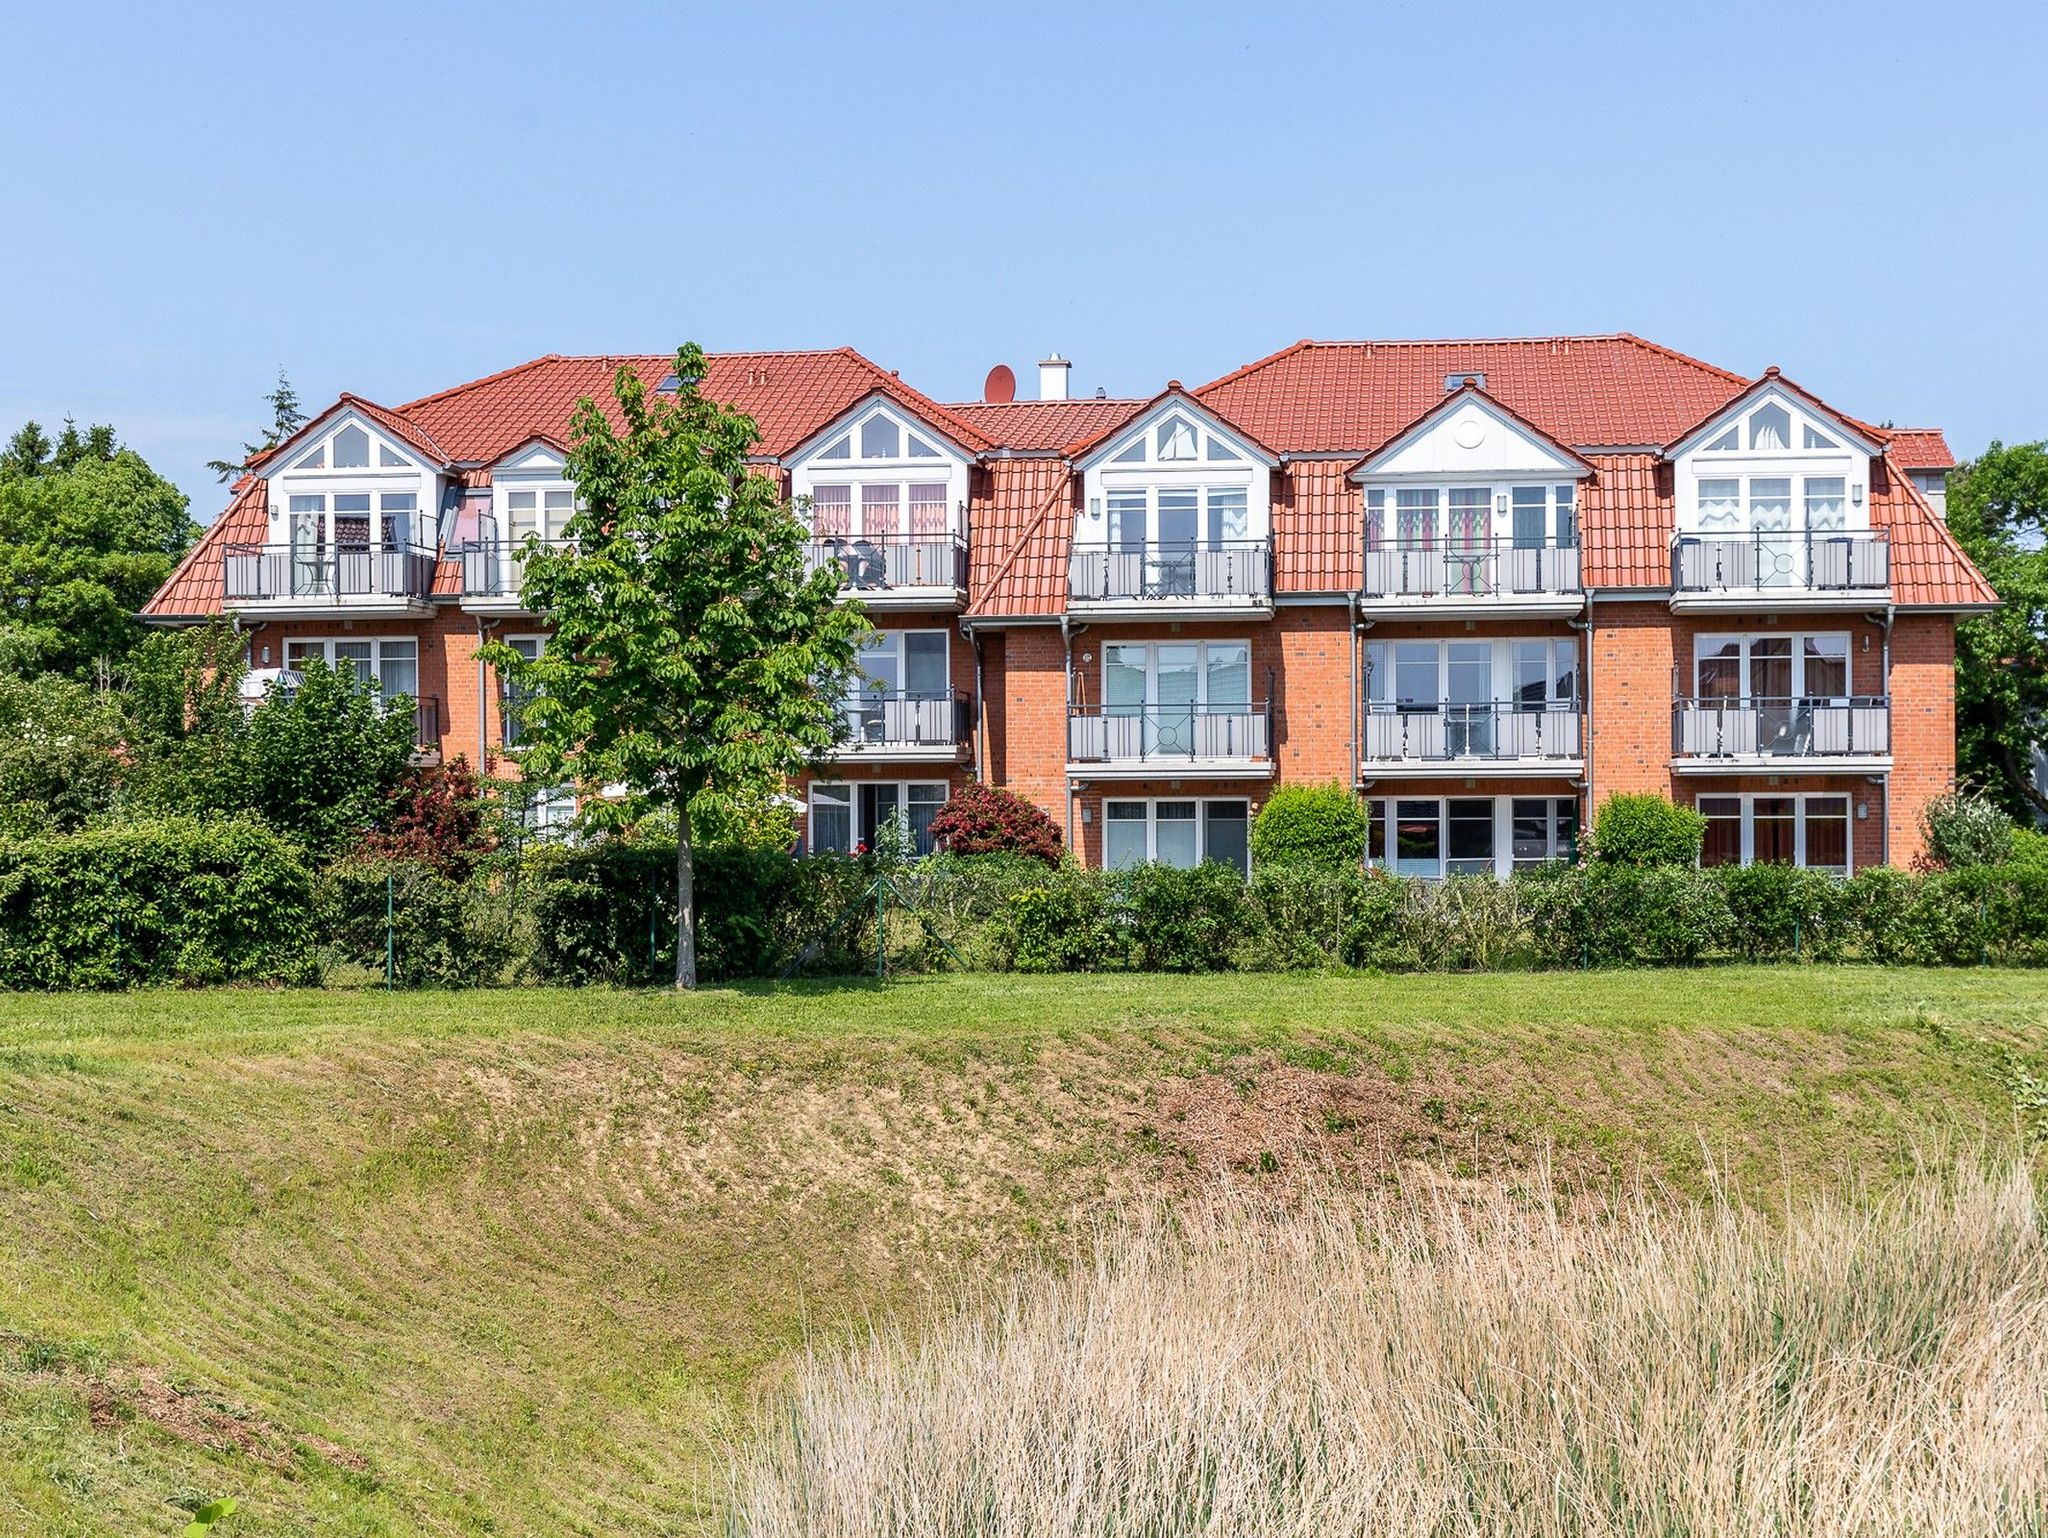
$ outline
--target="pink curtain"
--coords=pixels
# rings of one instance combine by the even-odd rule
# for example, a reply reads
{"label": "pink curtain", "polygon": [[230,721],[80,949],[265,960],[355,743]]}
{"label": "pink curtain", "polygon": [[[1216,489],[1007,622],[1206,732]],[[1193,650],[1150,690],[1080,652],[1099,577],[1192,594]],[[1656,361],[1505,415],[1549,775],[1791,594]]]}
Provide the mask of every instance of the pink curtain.
{"label": "pink curtain", "polygon": [[895,536],[901,533],[899,489],[895,484],[881,485],[864,485],[861,489],[862,519],[862,535],[871,539]]}
{"label": "pink curtain", "polygon": [[931,484],[912,484],[909,489],[910,533],[918,537],[942,537],[947,531],[946,483]]}
{"label": "pink curtain", "polygon": [[813,492],[812,526],[814,534],[821,537],[842,537],[851,533],[851,488],[843,485],[818,487]]}

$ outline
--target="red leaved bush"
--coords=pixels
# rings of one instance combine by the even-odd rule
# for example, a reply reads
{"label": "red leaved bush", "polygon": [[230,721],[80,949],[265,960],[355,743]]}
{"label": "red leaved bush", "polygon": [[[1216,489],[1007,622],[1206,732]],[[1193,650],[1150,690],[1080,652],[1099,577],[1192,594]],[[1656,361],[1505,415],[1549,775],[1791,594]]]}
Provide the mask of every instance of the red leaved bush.
{"label": "red leaved bush", "polygon": [[1001,853],[1023,855],[1057,866],[1061,853],[1061,836],[1053,820],[1033,803],[1012,792],[975,783],[954,794],[934,817],[930,829],[938,846],[957,855]]}
{"label": "red leaved bush", "polygon": [[374,856],[420,860],[453,879],[463,879],[496,842],[487,821],[487,798],[482,782],[462,756],[451,764],[415,767],[392,791],[379,826],[364,837],[363,850]]}

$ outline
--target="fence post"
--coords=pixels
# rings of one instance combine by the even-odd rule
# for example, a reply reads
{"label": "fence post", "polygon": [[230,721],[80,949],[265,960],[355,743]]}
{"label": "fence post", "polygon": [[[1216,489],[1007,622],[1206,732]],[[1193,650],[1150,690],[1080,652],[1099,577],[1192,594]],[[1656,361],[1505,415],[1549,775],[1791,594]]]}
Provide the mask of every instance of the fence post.
{"label": "fence post", "polygon": [[1802,936],[1801,915],[1795,911],[1794,922],[1794,958],[1796,963],[1802,959]]}
{"label": "fence post", "polygon": [[1980,936],[1980,966],[1988,964],[1988,894],[1980,893],[1979,912]]}
{"label": "fence post", "polygon": [[648,928],[648,949],[650,973],[650,978],[658,981],[659,975],[657,939],[657,925],[659,906],[658,902],[650,901]]}
{"label": "fence post", "polygon": [[394,878],[393,873],[387,870],[386,889],[387,887],[385,982],[387,991],[394,987],[395,977]]}
{"label": "fence post", "polygon": [[877,907],[877,979],[885,979],[886,955],[886,897],[885,878],[878,874],[875,887]]}
{"label": "fence post", "polygon": [[117,982],[122,976],[123,972],[121,949],[122,943],[121,908],[121,883],[118,868],[113,873],[114,902],[113,911],[114,964]]}

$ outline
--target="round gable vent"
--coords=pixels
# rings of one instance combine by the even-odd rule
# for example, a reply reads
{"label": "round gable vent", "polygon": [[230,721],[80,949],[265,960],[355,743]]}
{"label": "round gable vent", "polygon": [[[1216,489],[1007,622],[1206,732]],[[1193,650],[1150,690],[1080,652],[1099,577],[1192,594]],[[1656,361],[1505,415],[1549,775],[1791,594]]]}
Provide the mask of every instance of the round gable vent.
{"label": "round gable vent", "polygon": [[1470,450],[1478,448],[1485,439],[1485,425],[1477,417],[1466,417],[1458,422],[1454,428],[1453,437],[1456,444],[1463,449]]}

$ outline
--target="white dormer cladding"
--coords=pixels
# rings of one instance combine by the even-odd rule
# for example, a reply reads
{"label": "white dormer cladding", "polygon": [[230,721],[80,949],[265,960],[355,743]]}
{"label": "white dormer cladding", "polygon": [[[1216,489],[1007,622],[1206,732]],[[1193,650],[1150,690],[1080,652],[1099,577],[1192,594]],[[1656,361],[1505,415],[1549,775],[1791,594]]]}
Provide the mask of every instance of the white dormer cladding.
{"label": "white dormer cladding", "polygon": [[1500,545],[1573,547],[1577,543],[1577,484],[1591,473],[1589,466],[1475,390],[1467,388],[1447,399],[1439,408],[1368,458],[1351,476],[1362,488],[1368,548],[1390,543],[1425,549],[1485,549]]}
{"label": "white dormer cladding", "polygon": [[288,456],[279,468],[267,471],[269,506],[267,544],[311,548],[366,546],[383,549],[434,548],[442,478],[440,468],[353,407],[344,407]]}
{"label": "white dormer cladding", "polygon": [[958,538],[966,536],[969,458],[961,449],[920,420],[882,399],[869,399],[804,443],[789,458],[793,494],[806,509],[813,533],[821,537],[856,537],[868,540]]}
{"label": "white dormer cladding", "polygon": [[1818,531],[1866,532],[1870,529],[1868,488],[1871,458],[1880,448],[1846,423],[1772,380],[1741,397],[1725,411],[1673,446],[1675,519],[1678,534],[1715,535]]}
{"label": "white dormer cladding", "polygon": [[512,452],[492,467],[492,537],[512,545],[522,545],[530,538],[548,541],[563,539],[565,526],[575,506],[573,485],[566,478],[566,459],[560,450],[545,441],[535,440]]}
{"label": "white dormer cladding", "polygon": [[1074,537],[1075,548],[1132,550],[1149,547],[1226,549],[1270,543],[1272,459],[1265,451],[1183,397],[1174,394],[1081,460],[1084,498]]}

